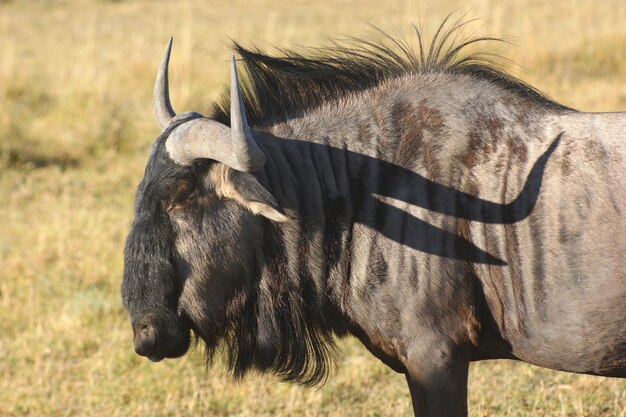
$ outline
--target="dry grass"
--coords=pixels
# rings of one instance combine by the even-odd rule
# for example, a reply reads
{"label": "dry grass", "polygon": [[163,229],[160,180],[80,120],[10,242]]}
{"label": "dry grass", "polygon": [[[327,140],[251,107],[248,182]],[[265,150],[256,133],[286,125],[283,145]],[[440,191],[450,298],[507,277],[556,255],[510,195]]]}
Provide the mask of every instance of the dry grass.
{"label": "dry grass", "polygon": [[[141,175],[147,152],[158,132],[150,107],[151,82],[167,35],[176,35],[172,72],[173,99],[176,110],[206,110],[227,78],[228,38],[277,46],[318,45],[330,36],[366,34],[368,20],[393,33],[420,18],[424,28],[433,28],[451,11],[468,11],[467,1],[329,1],[313,5],[304,0],[208,1],[5,1],[0,1],[0,213],[0,416],[173,416],[198,415],[267,416],[346,416],[411,415],[404,379],[386,369],[353,340],[342,341],[343,353],[328,384],[320,389],[304,389],[255,375],[238,384],[230,380],[219,365],[205,371],[200,352],[154,365],[132,353],[130,329],[118,295],[123,240],[130,223],[134,188]],[[501,1],[477,0],[471,3],[468,16],[482,18],[471,27],[478,33],[507,37],[519,47],[496,50],[517,62],[508,69],[567,105],[594,111],[626,109],[626,4],[622,1]],[[626,416],[626,382],[553,372],[510,362],[478,363],[471,368],[471,416]]]}

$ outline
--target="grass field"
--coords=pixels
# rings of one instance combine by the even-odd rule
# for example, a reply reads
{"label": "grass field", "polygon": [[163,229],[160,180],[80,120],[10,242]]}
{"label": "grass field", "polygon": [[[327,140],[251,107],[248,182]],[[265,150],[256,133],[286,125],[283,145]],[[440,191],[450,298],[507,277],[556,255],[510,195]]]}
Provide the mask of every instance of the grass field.
{"label": "grass field", "polygon": [[[182,359],[153,364],[133,353],[130,327],[119,298],[123,241],[131,221],[134,190],[141,176],[150,145],[159,132],[151,111],[151,90],[157,65],[168,35],[176,36],[170,76],[174,109],[206,111],[227,80],[228,39],[267,46],[321,45],[330,37],[372,34],[368,21],[392,33],[406,33],[410,23],[419,22],[430,33],[449,12],[467,13],[467,18],[479,18],[469,27],[478,35],[502,36],[517,46],[497,46],[495,51],[511,59],[506,68],[566,105],[589,111],[626,110],[626,4],[625,0],[529,1],[418,1],[338,0],[313,3],[304,0],[210,1],[0,1],[0,417],[17,416],[408,416],[412,413],[404,378],[386,369],[353,340],[342,341],[336,369],[323,388],[305,389],[255,375],[234,383],[219,365],[204,369],[201,348]],[[488,362],[472,365],[470,380],[470,416],[626,416],[626,381],[553,372],[513,362]]]}

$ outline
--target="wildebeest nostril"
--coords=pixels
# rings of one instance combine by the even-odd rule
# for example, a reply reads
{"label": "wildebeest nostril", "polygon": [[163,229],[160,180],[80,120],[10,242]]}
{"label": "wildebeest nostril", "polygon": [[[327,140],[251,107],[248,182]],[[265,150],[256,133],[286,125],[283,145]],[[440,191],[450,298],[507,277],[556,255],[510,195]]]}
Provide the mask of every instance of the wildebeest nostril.
{"label": "wildebeest nostril", "polygon": [[145,325],[135,334],[134,341],[134,346],[136,353],[142,356],[146,356],[150,355],[155,351],[156,347],[156,332],[155,328],[151,325]]}

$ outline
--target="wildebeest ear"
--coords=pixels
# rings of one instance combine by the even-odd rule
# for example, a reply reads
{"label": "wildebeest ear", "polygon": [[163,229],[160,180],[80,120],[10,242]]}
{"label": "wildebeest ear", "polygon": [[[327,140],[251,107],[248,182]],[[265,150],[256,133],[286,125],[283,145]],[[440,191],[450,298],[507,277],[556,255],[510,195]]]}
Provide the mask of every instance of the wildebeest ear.
{"label": "wildebeest ear", "polygon": [[277,222],[286,222],[288,219],[277,203],[273,195],[264,187],[259,182],[252,174],[235,170],[223,164],[219,163],[215,165],[211,174],[215,189],[219,197],[224,198],[231,199],[243,206],[253,213],[260,215]]}

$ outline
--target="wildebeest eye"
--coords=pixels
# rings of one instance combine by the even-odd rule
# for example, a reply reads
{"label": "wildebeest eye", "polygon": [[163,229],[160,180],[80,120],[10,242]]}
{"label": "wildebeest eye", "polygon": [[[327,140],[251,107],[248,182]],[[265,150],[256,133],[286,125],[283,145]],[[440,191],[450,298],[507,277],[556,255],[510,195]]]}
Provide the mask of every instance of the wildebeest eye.
{"label": "wildebeest eye", "polygon": [[171,193],[169,198],[165,199],[163,203],[165,210],[169,212],[173,210],[183,209],[194,197],[195,186],[193,182],[189,180],[185,179],[186,180],[178,180]]}

